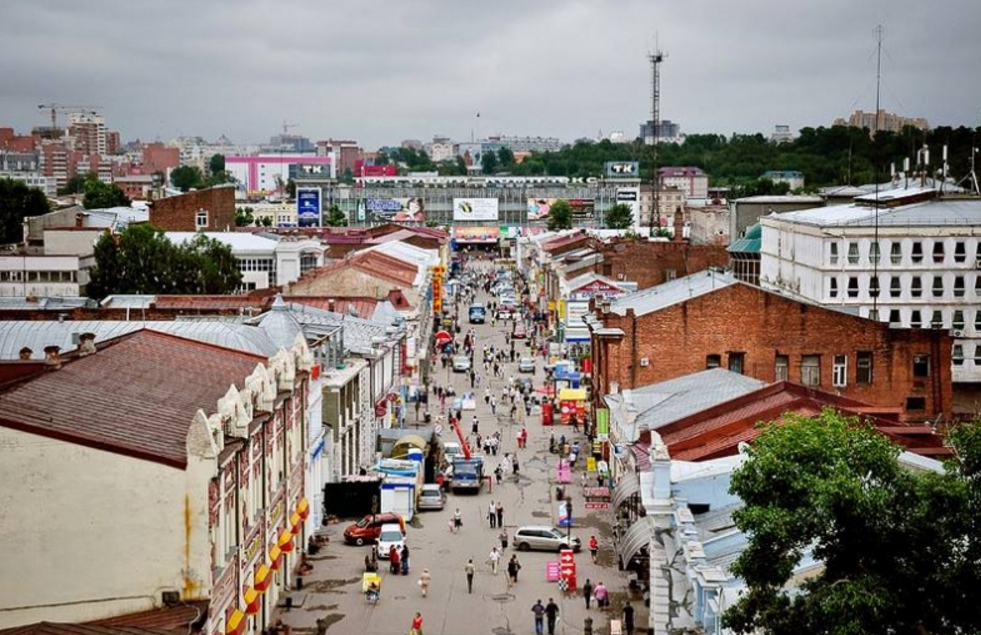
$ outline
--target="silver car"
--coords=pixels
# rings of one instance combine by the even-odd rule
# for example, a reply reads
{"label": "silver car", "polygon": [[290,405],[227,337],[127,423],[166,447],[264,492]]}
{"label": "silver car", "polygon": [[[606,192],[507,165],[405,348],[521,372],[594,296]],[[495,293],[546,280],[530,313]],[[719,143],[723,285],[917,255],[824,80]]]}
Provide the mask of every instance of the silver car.
{"label": "silver car", "polygon": [[471,370],[471,366],[470,357],[463,355],[455,356],[452,360],[453,372],[467,372]]}
{"label": "silver car", "polygon": [[441,510],[445,507],[446,497],[442,490],[438,484],[426,484],[421,487],[418,503],[418,510]]}
{"label": "silver car", "polygon": [[513,539],[514,546],[518,551],[540,550],[557,552],[561,550],[570,548],[577,552],[581,551],[581,541],[577,536],[567,537],[565,532],[550,526],[525,526],[519,528],[515,533]]}
{"label": "silver car", "polygon": [[518,367],[519,372],[535,373],[536,369],[536,362],[535,358],[531,357],[524,357],[519,360]]}

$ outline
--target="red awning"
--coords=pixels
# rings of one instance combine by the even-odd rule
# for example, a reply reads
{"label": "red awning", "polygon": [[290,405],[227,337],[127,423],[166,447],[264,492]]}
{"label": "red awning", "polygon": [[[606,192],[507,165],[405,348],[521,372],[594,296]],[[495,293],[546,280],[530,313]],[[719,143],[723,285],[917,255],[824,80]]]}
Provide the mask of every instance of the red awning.
{"label": "red awning", "polygon": [[277,543],[280,549],[284,552],[292,552],[294,546],[293,543],[293,537],[292,532],[288,529],[284,529],[280,534]]}
{"label": "red awning", "polygon": [[245,614],[239,609],[236,608],[226,623],[225,635],[241,635],[244,631],[247,622],[245,618]]}
{"label": "red awning", "polygon": [[260,592],[265,592],[268,588],[272,579],[272,575],[270,567],[266,565],[261,565],[256,572],[254,583],[255,589]]}
{"label": "red awning", "polygon": [[300,515],[301,519],[305,520],[309,517],[310,513],[309,501],[305,497],[301,499],[297,508],[297,513]]}
{"label": "red awning", "polygon": [[258,613],[261,607],[261,595],[254,587],[250,587],[245,593],[243,597],[246,604],[245,611],[246,615],[254,615]]}
{"label": "red awning", "polygon": [[268,555],[270,560],[270,568],[275,571],[279,569],[282,563],[282,549],[278,545],[274,545],[269,551]]}

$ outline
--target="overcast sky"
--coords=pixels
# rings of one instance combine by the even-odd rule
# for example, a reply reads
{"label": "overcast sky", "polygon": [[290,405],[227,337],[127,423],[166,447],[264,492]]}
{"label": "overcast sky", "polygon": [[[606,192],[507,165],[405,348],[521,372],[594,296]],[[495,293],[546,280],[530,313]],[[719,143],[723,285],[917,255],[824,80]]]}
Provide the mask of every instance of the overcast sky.
{"label": "overcast sky", "polygon": [[981,3],[977,0],[554,0],[210,0],[153,2],[133,0],[4,0],[0,16],[0,123],[24,132],[49,120],[41,103],[95,106],[124,140],[167,140],[178,135],[198,135],[210,140],[224,134],[236,142],[265,142],[287,122],[298,124],[290,131],[313,138],[353,138],[367,148],[440,134],[461,140],[493,134],[556,136],[565,141],[619,130],[634,138],[641,121],[650,118],[650,67],[645,55],[658,43],[667,56],[661,68],[661,117],[680,123],[683,132],[770,132],[777,123],[800,127],[826,125],[858,108],[872,111],[875,103],[875,26],[884,26],[881,103],[886,110],[927,118],[931,125],[981,125],[981,35]]}

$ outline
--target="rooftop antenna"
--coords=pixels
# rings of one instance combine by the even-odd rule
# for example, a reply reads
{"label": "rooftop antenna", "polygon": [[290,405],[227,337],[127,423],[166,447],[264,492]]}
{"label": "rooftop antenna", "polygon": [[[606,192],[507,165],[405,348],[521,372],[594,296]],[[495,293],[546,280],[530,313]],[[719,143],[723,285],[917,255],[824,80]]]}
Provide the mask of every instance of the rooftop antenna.
{"label": "rooftop antenna", "polygon": [[660,74],[659,67],[666,55],[659,50],[655,34],[655,52],[647,54],[652,68],[652,193],[652,208],[649,223],[649,235],[653,236],[655,232],[655,225],[660,228],[659,205],[660,180],[658,168],[658,157],[660,130]]}
{"label": "rooftop antenna", "polygon": [[881,54],[884,35],[884,28],[880,23],[874,31],[877,43],[876,72],[876,95],[875,114],[873,134],[874,146],[876,150],[873,170],[875,193],[875,199],[873,215],[874,223],[874,243],[876,252],[872,260],[873,269],[872,282],[875,286],[870,285],[870,295],[872,299],[872,307],[869,317],[875,321],[879,320],[877,303],[879,294],[878,266],[881,255],[879,244],[879,185],[880,181],[879,170],[881,158],[881,141],[878,137],[880,117]]}
{"label": "rooftop antenna", "polygon": [[981,189],[979,186],[976,169],[976,155],[978,151],[978,147],[972,147],[971,151],[970,166],[970,170],[969,174],[962,178],[957,185],[959,186],[966,181],[968,181],[970,185],[970,190],[977,196],[981,196]]}

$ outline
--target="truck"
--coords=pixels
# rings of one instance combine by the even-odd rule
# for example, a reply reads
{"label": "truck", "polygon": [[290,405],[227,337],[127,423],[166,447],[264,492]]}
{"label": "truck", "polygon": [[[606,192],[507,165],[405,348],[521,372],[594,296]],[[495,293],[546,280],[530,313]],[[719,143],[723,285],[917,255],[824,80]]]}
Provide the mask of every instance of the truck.
{"label": "truck", "polygon": [[475,493],[479,492],[483,484],[484,472],[484,464],[483,457],[469,457],[461,455],[455,455],[452,460],[453,477],[452,478],[452,489],[454,493],[472,492]]}
{"label": "truck", "polygon": [[468,318],[470,324],[481,324],[485,323],[486,317],[486,307],[480,303],[473,303],[468,310]]}

